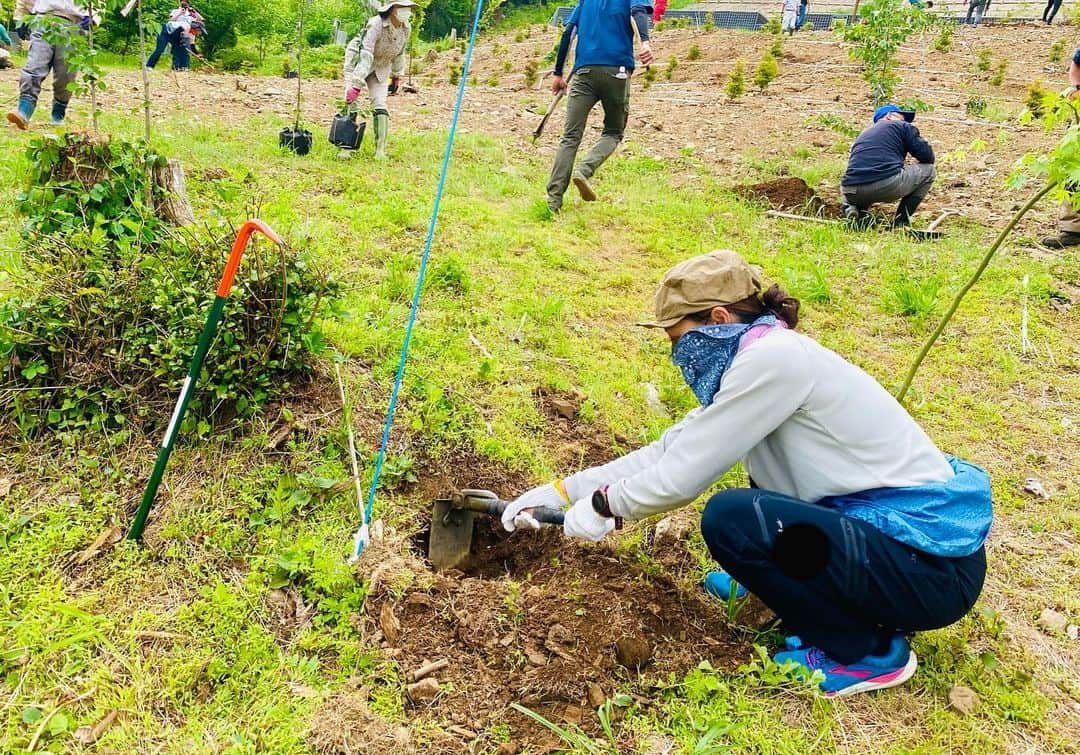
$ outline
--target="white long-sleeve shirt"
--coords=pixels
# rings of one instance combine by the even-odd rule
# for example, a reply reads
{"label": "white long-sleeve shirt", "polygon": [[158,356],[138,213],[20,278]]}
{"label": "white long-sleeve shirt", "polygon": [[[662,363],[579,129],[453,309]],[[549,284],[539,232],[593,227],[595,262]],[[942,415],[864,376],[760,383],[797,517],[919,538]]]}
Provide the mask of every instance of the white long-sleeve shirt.
{"label": "white long-sleeve shirt", "polygon": [[914,486],[953,479],[954,472],[945,457],[904,408],[870,375],[812,339],[794,331],[777,328],[738,351],[710,406],[694,409],[651,444],[604,465],[580,472],[564,480],[569,496],[576,501],[606,483],[612,513],[630,519],[639,519],[691,503],[741,459],[758,487],[813,502],[823,498],[874,489]]}
{"label": "white long-sleeve shirt", "polygon": [[378,82],[386,82],[392,77],[399,77],[405,73],[406,61],[405,53],[408,40],[411,33],[411,25],[407,23],[398,27],[389,20],[377,15],[369,19],[362,34],[353,38],[347,45],[343,66],[343,72],[347,88],[363,88],[369,75],[373,72]]}
{"label": "white long-sleeve shirt", "polygon": [[33,5],[31,11],[33,15],[56,15],[77,23],[85,16],[89,15],[88,11],[70,0],[36,0]]}

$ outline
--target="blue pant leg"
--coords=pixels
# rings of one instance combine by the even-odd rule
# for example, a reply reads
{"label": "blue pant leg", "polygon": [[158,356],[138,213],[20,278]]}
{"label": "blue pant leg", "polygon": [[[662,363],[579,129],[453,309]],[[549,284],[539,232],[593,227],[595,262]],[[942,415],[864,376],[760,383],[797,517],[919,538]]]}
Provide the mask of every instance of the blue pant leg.
{"label": "blue pant leg", "polygon": [[170,36],[166,28],[166,24],[163,24],[161,29],[157,37],[155,49],[147,59],[146,64],[149,68],[154,68],[163,53],[170,40]]}

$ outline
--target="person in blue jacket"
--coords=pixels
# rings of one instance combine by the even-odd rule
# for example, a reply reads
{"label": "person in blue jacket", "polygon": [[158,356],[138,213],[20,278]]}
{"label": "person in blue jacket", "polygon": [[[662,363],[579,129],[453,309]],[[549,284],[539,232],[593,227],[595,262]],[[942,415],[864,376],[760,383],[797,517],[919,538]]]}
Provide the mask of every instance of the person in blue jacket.
{"label": "person in blue jacket", "polygon": [[[934,151],[914,125],[915,112],[901,110],[895,103],[878,107],[873,116],[873,125],[863,131],[852,144],[847,168],[841,179],[842,206],[845,217],[857,223],[862,222],[872,204],[900,200],[892,224],[894,228],[908,227],[912,216],[930,189],[936,176]],[[908,156],[914,157],[915,163],[905,163]]]}
{"label": "person in blue jacket", "polygon": [[[647,66],[653,59],[649,38],[652,4],[637,4],[637,0],[580,0],[567,21],[560,42],[552,82],[552,91],[557,94],[568,92],[565,127],[547,186],[547,204],[552,213],[559,213],[571,178],[585,201],[593,201],[597,198],[589,180],[622,140],[628,116],[630,77],[634,69],[634,37],[639,35],[641,42],[640,62]],[[599,100],[604,110],[604,129],[601,137],[574,171],[574,164],[589,113]],[[571,42],[576,33],[575,63],[570,76],[564,77],[564,67]]]}

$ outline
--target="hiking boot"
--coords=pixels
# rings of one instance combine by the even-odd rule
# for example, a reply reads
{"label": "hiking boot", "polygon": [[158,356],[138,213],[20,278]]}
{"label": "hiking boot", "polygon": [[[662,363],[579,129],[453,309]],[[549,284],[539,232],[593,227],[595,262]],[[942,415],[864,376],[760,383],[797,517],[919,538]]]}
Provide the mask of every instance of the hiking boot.
{"label": "hiking boot", "polygon": [[1040,240],[1040,244],[1045,247],[1053,249],[1061,249],[1080,245],[1080,233],[1069,231],[1061,231],[1059,235],[1044,238]]}
{"label": "hiking boot", "polygon": [[572,177],[572,181],[578,190],[583,200],[587,202],[596,201],[597,197],[588,180],[581,172],[575,172]]}
{"label": "hiking boot", "polygon": [[729,574],[721,570],[708,572],[705,578],[703,584],[705,590],[708,594],[725,601],[732,596],[733,589],[735,599],[740,599],[749,594],[747,589],[734,580]]}
{"label": "hiking boot", "polygon": [[896,686],[905,682],[914,674],[917,667],[917,659],[906,639],[898,634],[891,638],[887,650],[881,655],[868,655],[853,664],[842,664],[832,659],[818,648],[808,648],[777,653],[773,659],[777,664],[793,661],[811,672],[821,670],[825,677],[819,687],[826,697],[837,697]]}

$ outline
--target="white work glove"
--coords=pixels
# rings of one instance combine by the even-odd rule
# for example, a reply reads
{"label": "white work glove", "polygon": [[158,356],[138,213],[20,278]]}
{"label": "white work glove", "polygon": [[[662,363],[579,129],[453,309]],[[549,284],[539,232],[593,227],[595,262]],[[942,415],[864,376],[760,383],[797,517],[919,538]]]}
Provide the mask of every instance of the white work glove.
{"label": "white work glove", "polygon": [[592,495],[577,500],[570,509],[565,512],[564,523],[564,532],[566,536],[598,542],[616,528],[615,518],[601,516],[594,511],[592,504]]}
{"label": "white work glove", "polygon": [[541,525],[529,512],[534,508],[545,508],[558,511],[562,509],[567,500],[559,492],[554,483],[550,483],[529,490],[507,506],[502,515],[501,520],[504,527],[508,532],[513,532],[518,528],[539,529]]}

